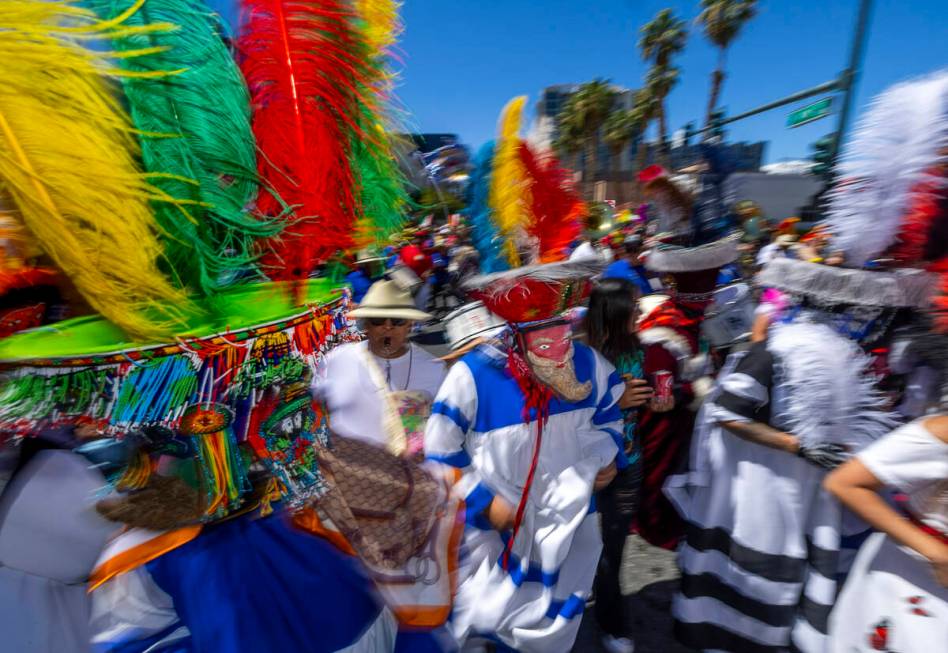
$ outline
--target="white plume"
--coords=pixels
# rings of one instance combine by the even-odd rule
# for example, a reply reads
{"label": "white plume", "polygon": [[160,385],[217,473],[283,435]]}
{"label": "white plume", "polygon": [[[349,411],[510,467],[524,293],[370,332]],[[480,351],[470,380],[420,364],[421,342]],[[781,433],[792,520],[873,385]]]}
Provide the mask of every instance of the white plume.
{"label": "white plume", "polygon": [[948,70],[942,70],[928,76],[894,85],[877,97],[857,125],[853,138],[845,149],[839,168],[839,180],[830,195],[830,206],[827,224],[834,235],[837,247],[845,252],[848,264],[855,268],[880,255],[895,242],[902,217],[905,213],[911,188],[919,182],[931,178],[926,172],[943,156],[938,153],[948,146]]}
{"label": "white plume", "polygon": [[885,398],[876,387],[876,379],[871,372],[871,361],[856,343],[838,334],[826,325],[806,322],[776,325],[769,332],[767,345],[780,368],[775,375],[778,384],[773,393],[784,393],[785,401],[774,401],[773,406],[783,406],[782,413],[774,416],[775,422],[801,438],[804,443],[833,442],[847,445],[855,452],[897,427],[896,416],[885,408]]}

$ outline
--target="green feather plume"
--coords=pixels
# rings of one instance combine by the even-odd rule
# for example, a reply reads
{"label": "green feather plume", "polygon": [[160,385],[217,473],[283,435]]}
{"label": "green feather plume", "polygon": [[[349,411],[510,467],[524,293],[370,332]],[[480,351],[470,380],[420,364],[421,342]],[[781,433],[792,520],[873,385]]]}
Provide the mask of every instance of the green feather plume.
{"label": "green feather plume", "polygon": [[370,240],[380,247],[388,243],[392,235],[400,230],[410,205],[406,179],[398,164],[392,135],[394,122],[390,115],[395,75],[388,67],[390,49],[396,40],[402,28],[398,19],[398,3],[385,0],[378,2],[360,0],[355,3],[355,18],[361,37],[360,44],[370,68],[369,83],[372,91],[359,96],[368,99],[357,106],[359,130],[353,134],[350,159],[355,174],[360,213],[356,243],[365,245]]}
{"label": "green feather plume", "polygon": [[[164,248],[170,274],[193,293],[211,294],[254,266],[257,251],[256,240],[276,236],[283,225],[248,211],[259,189],[249,95],[243,77],[221,35],[219,18],[199,0],[86,0],[86,4],[105,20],[133,11],[124,25],[151,28],[146,34],[121,34],[112,40],[119,66],[126,71],[151,74],[145,77],[122,77],[122,86],[141,142],[143,165],[153,184],[167,195],[166,201],[153,202],[156,220],[163,231]],[[125,52],[148,50],[145,56],[122,57]]]}
{"label": "green feather plume", "polygon": [[[400,230],[404,221],[404,214],[408,210],[410,199],[406,190],[406,180],[398,165],[389,134],[377,133],[375,139],[353,138],[351,157],[352,166],[356,174],[359,194],[362,222],[371,233],[370,237],[380,246],[387,244],[391,236]],[[374,130],[371,115],[364,115],[363,124],[366,131]]]}

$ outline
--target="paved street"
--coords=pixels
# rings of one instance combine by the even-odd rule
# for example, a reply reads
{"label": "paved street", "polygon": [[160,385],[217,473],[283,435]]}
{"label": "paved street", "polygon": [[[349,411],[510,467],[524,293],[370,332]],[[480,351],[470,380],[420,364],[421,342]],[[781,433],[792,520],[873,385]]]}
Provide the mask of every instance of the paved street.
{"label": "paved street", "polygon": [[[692,651],[676,643],[671,634],[670,602],[677,585],[678,574],[673,553],[650,546],[634,535],[629,537],[624,554],[621,580],[624,597],[624,608],[629,626],[629,634],[635,641],[637,653],[688,653]],[[590,606],[584,617],[576,643],[573,649],[574,653],[591,653],[603,650],[599,642],[600,636]]]}

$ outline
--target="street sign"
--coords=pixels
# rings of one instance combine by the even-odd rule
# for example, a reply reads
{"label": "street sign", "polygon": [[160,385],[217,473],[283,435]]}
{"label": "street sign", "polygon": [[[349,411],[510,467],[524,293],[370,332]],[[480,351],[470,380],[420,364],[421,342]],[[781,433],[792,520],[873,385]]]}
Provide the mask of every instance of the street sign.
{"label": "street sign", "polygon": [[831,112],[832,104],[832,97],[828,97],[791,112],[788,116],[786,125],[790,128],[794,128],[828,116]]}

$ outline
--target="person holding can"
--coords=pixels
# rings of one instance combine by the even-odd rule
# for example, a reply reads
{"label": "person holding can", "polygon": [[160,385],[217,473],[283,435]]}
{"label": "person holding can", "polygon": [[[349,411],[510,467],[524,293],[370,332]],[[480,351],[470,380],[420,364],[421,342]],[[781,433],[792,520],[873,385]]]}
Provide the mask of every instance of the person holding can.
{"label": "person holding can", "polygon": [[683,532],[683,524],[675,509],[662,492],[666,479],[685,466],[697,409],[711,386],[712,364],[700,345],[700,330],[706,307],[711,303],[719,269],[738,258],[737,239],[730,237],[711,243],[693,247],[658,245],[647,257],[646,268],[662,276],[667,295],[647,295],[640,302],[642,308],[638,328],[638,337],[644,353],[643,369],[645,378],[655,391],[639,420],[638,433],[641,443],[643,477],[639,510],[635,527],[639,535],[651,545],[671,550],[675,549]]}
{"label": "person holding can", "polygon": [[652,399],[653,389],[643,377],[644,354],[636,336],[639,290],[633,282],[623,278],[605,278],[591,292],[584,324],[587,343],[599,351],[616,369],[625,382],[625,389],[617,404],[621,410],[625,459],[619,463],[616,478],[596,495],[597,507],[600,513],[603,547],[594,583],[596,620],[603,633],[603,646],[611,653],[633,653],[634,645],[626,630],[619,577],[624,547],[636,512],[642,475],[640,449],[636,433],[640,410]]}

